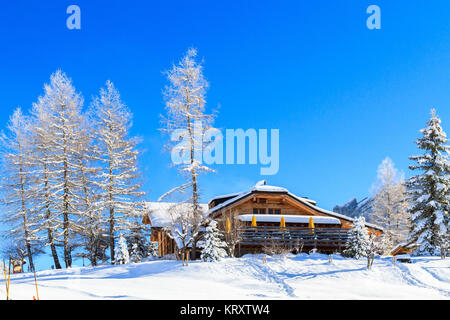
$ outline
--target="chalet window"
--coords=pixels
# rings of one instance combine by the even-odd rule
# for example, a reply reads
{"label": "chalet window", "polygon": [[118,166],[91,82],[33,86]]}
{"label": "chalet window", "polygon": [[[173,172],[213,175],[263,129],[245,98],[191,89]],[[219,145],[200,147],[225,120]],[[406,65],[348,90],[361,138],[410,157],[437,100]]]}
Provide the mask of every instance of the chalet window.
{"label": "chalet window", "polygon": [[274,209],[273,211],[273,209],[268,209],[268,214],[273,214]]}
{"label": "chalet window", "polygon": [[269,208],[268,210],[268,214],[281,214],[281,210],[279,209],[275,209]]}
{"label": "chalet window", "polygon": [[253,210],[253,214],[265,214],[265,209],[261,208],[254,208]]}
{"label": "chalet window", "polygon": [[281,210],[279,209],[274,209],[274,213],[279,215],[280,213],[281,215]]}

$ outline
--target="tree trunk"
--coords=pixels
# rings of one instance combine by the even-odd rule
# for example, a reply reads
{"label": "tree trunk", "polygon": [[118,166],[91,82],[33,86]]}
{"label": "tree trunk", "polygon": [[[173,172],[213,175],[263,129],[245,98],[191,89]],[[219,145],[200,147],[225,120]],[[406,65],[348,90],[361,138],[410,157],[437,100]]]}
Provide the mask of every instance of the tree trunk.
{"label": "tree trunk", "polygon": [[110,252],[111,262],[113,265],[115,259],[114,254],[115,245],[114,242],[114,208],[110,207],[110,219],[109,238]]}
{"label": "tree trunk", "polygon": [[[194,220],[193,229],[193,233],[198,233],[198,226],[200,218],[199,213],[198,197],[197,180],[196,172],[193,167],[191,172],[192,186],[192,192],[193,210]],[[195,143],[193,135],[191,121],[191,119],[188,115],[187,121],[189,137],[190,137],[190,154],[191,166],[194,162],[195,150]],[[198,238],[198,234],[197,236],[193,237],[191,255],[191,260],[195,260],[196,256],[196,251]]]}
{"label": "tree trunk", "polygon": [[50,228],[48,230],[48,235],[51,251],[53,259],[55,264],[55,268],[57,269],[61,269],[62,268],[57,254],[56,247],[54,243],[53,234]]}
{"label": "tree trunk", "polygon": [[[64,154],[64,201],[63,223],[64,233],[63,231],[64,237],[64,256],[66,267],[67,268],[71,267],[72,260],[69,245],[69,198],[68,175],[68,169],[67,148],[66,133],[64,129],[65,127],[65,123],[63,119],[63,132]],[[64,111],[64,104],[62,107]]]}
{"label": "tree trunk", "polygon": [[23,176],[23,170],[22,163],[23,165],[22,155],[22,151],[20,139],[19,139],[18,143],[19,147],[20,159],[20,167],[19,172],[20,176],[21,192],[22,204],[22,208],[25,238],[27,254],[28,256],[30,269],[34,272],[34,266],[32,256],[31,243],[30,245],[28,226],[26,211],[25,200],[25,190],[24,186],[25,182]]}
{"label": "tree trunk", "polygon": [[[51,213],[49,205],[50,199],[49,200],[48,187],[47,165],[46,161],[44,164],[44,169],[45,177],[44,175],[45,182],[44,187],[45,185],[46,205],[46,210],[47,212],[46,217],[48,225],[48,242],[50,245],[51,251],[55,266],[56,269],[61,269],[61,267],[54,242],[53,232],[52,232],[50,223]],[[45,152],[45,156],[46,158],[46,154]]]}

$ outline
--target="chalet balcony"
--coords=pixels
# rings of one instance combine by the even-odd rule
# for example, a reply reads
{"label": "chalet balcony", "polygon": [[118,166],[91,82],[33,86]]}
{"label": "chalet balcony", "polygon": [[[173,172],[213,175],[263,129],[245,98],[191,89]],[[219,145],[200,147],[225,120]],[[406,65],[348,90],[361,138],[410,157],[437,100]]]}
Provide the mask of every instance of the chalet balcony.
{"label": "chalet balcony", "polygon": [[319,250],[331,252],[338,251],[342,251],[346,246],[349,235],[349,230],[341,228],[326,228],[290,227],[268,226],[259,226],[255,227],[247,226],[239,228],[240,242],[239,246],[247,247],[282,246],[296,248],[302,247],[311,249],[316,248]]}

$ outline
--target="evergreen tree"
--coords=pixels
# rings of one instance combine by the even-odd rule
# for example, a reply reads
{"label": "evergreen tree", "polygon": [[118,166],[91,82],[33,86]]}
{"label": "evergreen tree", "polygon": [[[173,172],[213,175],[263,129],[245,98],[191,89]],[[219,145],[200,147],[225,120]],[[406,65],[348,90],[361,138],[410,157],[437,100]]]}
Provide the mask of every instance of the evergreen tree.
{"label": "evergreen tree", "polygon": [[220,260],[227,255],[225,249],[228,245],[223,241],[221,239],[221,233],[217,227],[217,222],[212,219],[206,229],[206,232],[204,236],[204,240],[200,243],[202,248],[201,259],[204,261],[216,261]]}
{"label": "evergreen tree", "polygon": [[118,244],[115,248],[114,257],[115,257],[114,264],[127,264],[130,262],[130,258],[127,244],[125,238],[121,233],[118,240]]}
{"label": "evergreen tree", "polygon": [[135,220],[134,225],[131,229],[128,237],[127,238],[128,247],[131,257],[132,262],[138,262],[145,258],[149,255],[150,251],[148,242],[143,229],[142,224]]}
{"label": "evergreen tree", "polygon": [[140,262],[141,261],[143,257],[141,255],[139,251],[138,245],[137,243],[133,243],[131,247],[132,247],[130,253],[130,258],[131,262],[136,263]]}
{"label": "evergreen tree", "polygon": [[358,259],[362,257],[366,257],[369,251],[371,243],[369,234],[367,229],[365,226],[365,218],[361,216],[361,217],[355,219],[353,224],[353,228],[350,232],[346,250],[342,253],[346,256],[351,257]]}
{"label": "evergreen tree", "polygon": [[159,256],[157,244],[157,242],[150,242],[148,246],[148,252],[147,257],[154,258]]}
{"label": "evergreen tree", "polygon": [[431,119],[426,123],[426,127],[420,131],[423,135],[416,142],[418,148],[423,151],[423,154],[409,157],[418,164],[408,166],[412,170],[419,170],[421,174],[411,177],[408,181],[408,196],[410,203],[408,210],[410,214],[411,226],[408,240],[413,241],[419,246],[414,253],[420,255],[426,254],[435,255],[440,255],[444,257],[449,246],[449,240],[450,178],[450,168],[448,155],[450,148],[447,144],[448,140],[444,131],[441,126],[441,120],[437,117],[434,108],[431,112]]}

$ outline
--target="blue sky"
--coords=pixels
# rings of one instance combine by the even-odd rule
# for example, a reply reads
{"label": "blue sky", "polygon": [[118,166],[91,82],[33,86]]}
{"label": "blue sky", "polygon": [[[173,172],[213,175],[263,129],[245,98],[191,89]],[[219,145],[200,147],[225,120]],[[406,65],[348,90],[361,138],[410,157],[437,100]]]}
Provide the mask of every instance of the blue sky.
{"label": "blue sky", "polygon": [[[219,108],[215,125],[219,128],[270,128],[280,129],[280,168],[277,176],[260,176],[260,165],[215,165],[216,173],[201,177],[202,200],[207,201],[215,195],[245,190],[263,178],[270,184],[284,186],[295,194],[315,199],[321,207],[329,209],[354,197],[360,199],[368,195],[376,177],[377,166],[388,155],[408,177],[408,157],[416,152],[414,141],[429,116],[430,108],[435,107],[443,122],[444,130],[450,131],[450,2],[446,0],[420,1],[349,1],[134,1],[13,1],[0,5],[0,124],[3,129],[14,108],[18,106],[28,109],[41,93],[51,73],[60,68],[72,78],[75,86],[84,95],[86,107],[108,78],[113,81],[134,115],[132,134],[141,136],[143,140],[140,148],[145,151],[141,159],[149,200],[155,200],[163,193],[182,182],[176,170],[170,167],[170,154],[164,152],[163,146],[169,138],[158,130],[164,109],[162,90],[167,83],[163,73],[193,45],[204,60],[205,75],[210,83],[207,100],[208,111]],[[76,3],[81,9],[81,30],[69,30],[66,26],[66,7]],[[366,26],[366,7],[376,3],[381,9],[381,30],[369,30]]]}

